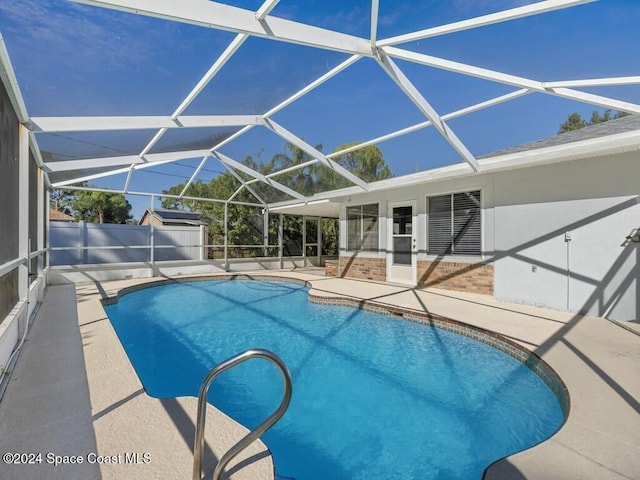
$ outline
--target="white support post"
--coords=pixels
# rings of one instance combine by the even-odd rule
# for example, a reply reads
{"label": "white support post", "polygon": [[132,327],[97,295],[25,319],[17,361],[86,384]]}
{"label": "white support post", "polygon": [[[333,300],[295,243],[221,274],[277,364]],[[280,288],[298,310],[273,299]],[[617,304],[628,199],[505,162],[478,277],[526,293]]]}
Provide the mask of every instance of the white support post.
{"label": "white support post", "polygon": [[155,276],[155,230],[153,222],[154,222],[154,217],[153,213],[155,208],[155,197],[153,194],[150,198],[150,214],[151,214],[149,226],[150,226],[150,262],[152,271],[152,275]]}
{"label": "white support post", "polygon": [[[41,251],[45,248],[44,239],[44,233],[46,226],[45,224],[46,220],[46,213],[48,202],[45,206],[45,200],[47,199],[44,178],[44,173],[42,169],[38,167],[37,184],[37,227],[36,250]],[[41,253],[37,258],[37,272],[38,276],[41,276],[45,268],[44,261],[44,254]]]}
{"label": "white support post", "polygon": [[155,273],[155,225],[152,223],[149,224],[150,228],[150,265],[151,263],[152,276],[156,276]]}
{"label": "white support post", "polygon": [[307,266],[306,245],[306,217],[307,216],[303,215],[302,220],[303,220],[302,239],[303,240],[302,245],[303,266],[305,267]]}
{"label": "white support post", "polygon": [[[19,214],[18,227],[18,254],[19,258],[23,259],[23,263],[18,267],[18,296],[21,301],[28,301],[29,280],[28,276],[29,262],[29,203],[29,130],[21,124],[19,126],[19,172],[18,176],[19,188],[18,205],[13,207],[18,209]],[[6,208],[12,207],[10,206],[3,206]]]}
{"label": "white support post", "polygon": [[224,211],[224,265],[225,271],[229,271],[228,248],[228,202],[225,202]]}
{"label": "white support post", "polygon": [[88,232],[87,223],[84,221],[80,221],[81,235],[80,233],[81,249],[81,264],[88,264],[88,256],[89,250],[85,247],[88,247]]}
{"label": "white support post", "polygon": [[200,225],[200,239],[201,247],[200,260],[204,261],[208,259],[206,254],[207,250],[206,243],[207,245],[206,236],[206,229],[204,225]]}
{"label": "white support post", "polygon": [[322,223],[322,217],[317,217],[317,236],[316,240],[317,246],[317,265],[321,267],[321,257],[322,243],[321,245],[322,239],[321,231]]}
{"label": "white support post", "polygon": [[267,208],[263,208],[263,241],[264,249],[263,256],[268,256],[269,248],[269,213]]}
{"label": "white support post", "polygon": [[44,268],[48,269],[50,265],[50,257],[51,253],[50,248],[50,238],[51,234],[50,229],[50,207],[49,209],[50,201],[50,191],[48,188],[46,191],[45,223],[46,233],[46,244],[45,246],[47,250],[45,258],[47,259],[44,264]]}
{"label": "white support post", "polygon": [[284,231],[283,218],[283,214],[279,214],[278,240],[278,249],[279,255],[280,269],[283,269],[284,265],[283,261],[284,251]]}

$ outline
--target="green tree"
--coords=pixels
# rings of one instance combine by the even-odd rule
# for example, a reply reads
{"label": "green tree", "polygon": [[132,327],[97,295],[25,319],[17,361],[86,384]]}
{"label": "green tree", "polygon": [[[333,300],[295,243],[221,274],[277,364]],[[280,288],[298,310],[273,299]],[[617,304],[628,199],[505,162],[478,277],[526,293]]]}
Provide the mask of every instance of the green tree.
{"label": "green tree", "polygon": [[123,224],[132,218],[130,212],[132,207],[123,195],[97,191],[75,191],[73,198],[69,201],[69,206],[74,217],[79,220],[94,223],[114,223]]}
{"label": "green tree", "polygon": [[69,205],[71,200],[74,196],[74,192],[67,190],[58,188],[60,189],[52,189],[50,192],[50,207],[55,210],[70,215],[72,214],[71,210]]}
{"label": "green tree", "polygon": [[566,121],[561,124],[558,131],[559,134],[580,129],[584,127],[598,124],[606,122],[610,120],[625,117],[631,114],[627,113],[628,112],[619,111],[612,115],[612,109],[605,109],[602,115],[597,111],[593,111],[590,120],[586,121],[579,113],[575,112],[569,115]]}
{"label": "green tree", "polygon": [[[277,181],[304,195],[311,195],[316,191],[317,183],[317,175],[318,169],[316,165],[310,165],[308,166],[285,173],[276,177]],[[264,165],[262,173],[269,173],[305,163],[314,160],[312,156],[294,144],[287,142],[284,146],[286,153],[280,153],[273,156],[270,162]],[[323,147],[320,143],[313,148],[321,152]]]}
{"label": "green tree", "polygon": [[[248,205],[228,204],[227,240],[233,256],[246,256],[254,251],[237,245],[263,245],[263,208]],[[326,166],[316,163],[273,177],[279,182],[304,195],[311,195],[317,192],[335,189],[350,185],[349,181]],[[374,146],[368,146],[337,157],[334,160],[367,182],[391,177],[391,173],[379,148]],[[208,233],[209,244],[221,245],[224,241],[224,202],[201,202],[183,198],[165,198],[161,204],[166,208],[186,209],[199,212],[209,220]],[[274,155],[268,162],[256,161],[250,155],[244,159],[243,164],[265,175],[313,160],[312,156],[294,144],[285,143],[284,152]],[[184,196],[227,200],[237,191],[241,184],[231,173],[225,171],[209,182],[193,182],[185,192]],[[301,244],[301,217],[285,216],[285,254],[297,254]],[[267,203],[290,198],[287,194],[261,182],[251,184],[251,189]],[[323,239],[337,238],[337,224],[333,222],[323,222],[321,227]],[[245,187],[233,197],[235,201],[257,203],[257,198]],[[271,220],[268,227],[270,243],[274,245],[278,230],[277,221]],[[179,195],[183,190],[186,183],[181,183],[162,192],[166,194]],[[237,175],[245,181],[253,178],[237,170]],[[356,145],[344,144],[339,150]],[[322,146],[317,144],[316,149],[322,151]],[[337,243],[330,250],[337,250]]]}
{"label": "green tree", "polygon": [[[251,253],[248,249],[241,247],[232,248],[235,245],[261,245],[263,241],[262,218],[262,208],[246,205],[228,204],[227,243],[232,247],[231,256],[244,256]],[[202,202],[185,198],[164,198],[161,205],[165,208],[184,209],[200,213],[209,223],[207,228],[208,244],[213,245],[220,245],[224,243],[224,202]],[[191,184],[185,193],[186,197],[211,198],[225,201],[230,198],[240,186],[240,182],[229,172],[225,172],[208,182],[195,182]],[[245,188],[235,196],[234,200],[244,202],[257,203],[256,198]],[[163,194],[180,195],[186,183],[181,183],[163,191]],[[263,169],[263,164],[256,164],[249,155],[243,163],[254,169]],[[257,190],[261,187],[257,184],[254,184]],[[238,173],[241,177],[245,175]]]}
{"label": "green tree", "polygon": [[587,126],[587,122],[583,119],[579,113],[575,112],[570,114],[565,122],[560,125],[558,132],[559,134],[580,129]]}
{"label": "green tree", "polygon": [[[336,157],[333,159],[341,165],[363,180],[369,182],[390,178],[392,175],[391,171],[385,161],[381,150],[375,145],[370,145]],[[348,143],[338,147],[336,151],[343,150],[357,145],[357,143]]]}

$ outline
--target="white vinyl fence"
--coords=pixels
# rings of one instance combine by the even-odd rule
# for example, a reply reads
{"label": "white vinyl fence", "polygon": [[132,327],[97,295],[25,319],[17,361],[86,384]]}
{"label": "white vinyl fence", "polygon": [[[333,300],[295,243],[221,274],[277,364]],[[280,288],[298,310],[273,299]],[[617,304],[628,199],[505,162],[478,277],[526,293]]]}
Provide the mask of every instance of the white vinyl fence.
{"label": "white vinyl fence", "polygon": [[138,262],[148,262],[180,260],[199,260],[203,259],[204,227],[192,226],[166,226],[134,225],[50,222],[50,266],[73,265],[87,265]]}

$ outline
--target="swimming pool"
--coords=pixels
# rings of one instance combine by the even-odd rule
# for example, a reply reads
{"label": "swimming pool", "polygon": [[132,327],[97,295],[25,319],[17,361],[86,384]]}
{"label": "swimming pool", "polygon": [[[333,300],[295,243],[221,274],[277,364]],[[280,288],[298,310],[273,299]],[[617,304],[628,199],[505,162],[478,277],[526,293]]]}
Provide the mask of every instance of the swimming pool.
{"label": "swimming pool", "polygon": [[[536,444],[553,434],[563,422],[563,413],[555,396],[542,380],[527,367],[501,351],[467,337],[425,325],[346,307],[316,305],[308,301],[306,287],[292,283],[250,280],[227,280],[172,284],[144,289],[123,296],[117,303],[105,309],[147,392],[154,397],[196,396],[202,379],[215,364],[241,351],[254,347],[270,349],[286,360],[293,378],[294,392],[290,408],[281,421],[262,437],[273,453],[277,474],[299,480],[334,479],[481,479],[484,468],[497,459]],[[261,422],[279,402],[283,385],[275,368],[263,361],[250,361],[220,376],[210,389],[210,402],[249,428]]]}

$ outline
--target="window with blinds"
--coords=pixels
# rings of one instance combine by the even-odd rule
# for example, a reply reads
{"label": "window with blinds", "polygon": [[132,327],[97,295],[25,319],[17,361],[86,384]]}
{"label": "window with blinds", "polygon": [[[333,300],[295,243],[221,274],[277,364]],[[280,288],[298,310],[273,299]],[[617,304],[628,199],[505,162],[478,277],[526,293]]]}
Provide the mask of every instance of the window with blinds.
{"label": "window with blinds", "polygon": [[369,251],[378,251],[379,239],[378,204],[363,205],[347,207],[347,249],[350,251],[356,251],[360,250]]}
{"label": "window with blinds", "polygon": [[428,253],[439,255],[455,254],[468,255],[481,255],[481,214],[480,191],[479,191],[466,192],[437,196],[427,198],[428,224]]}

